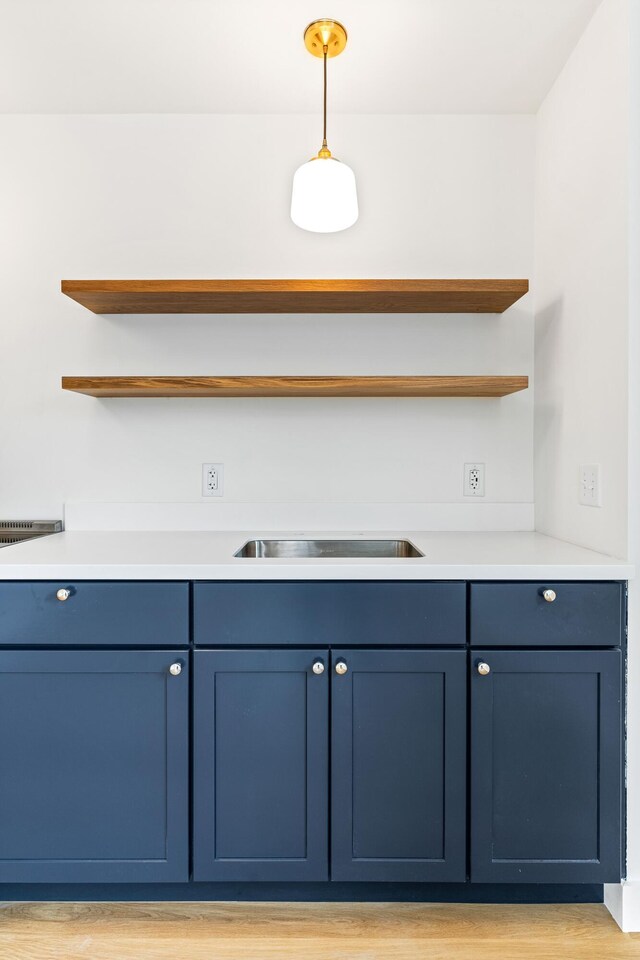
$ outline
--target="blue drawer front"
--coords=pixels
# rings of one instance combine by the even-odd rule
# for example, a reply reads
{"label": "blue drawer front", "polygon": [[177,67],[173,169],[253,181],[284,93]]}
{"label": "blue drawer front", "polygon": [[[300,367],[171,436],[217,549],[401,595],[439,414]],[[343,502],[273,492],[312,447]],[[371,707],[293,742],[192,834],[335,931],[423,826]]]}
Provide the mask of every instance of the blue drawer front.
{"label": "blue drawer front", "polygon": [[199,645],[302,645],[321,646],[363,644],[368,646],[463,645],[466,641],[466,586],[460,582],[326,582],[203,582],[194,584],[194,640]]}
{"label": "blue drawer front", "polygon": [[[0,582],[0,645],[54,645],[67,647],[96,645],[175,646],[186,645],[189,641],[189,584],[179,582],[96,582],[88,581],[66,582],[39,581],[35,582]],[[60,589],[70,590],[69,598],[62,601],[56,598]]]}
{"label": "blue drawer front", "polygon": [[[625,596],[624,585],[618,582],[524,582],[520,583],[475,583],[471,584],[470,627],[471,645],[478,646],[536,646],[616,646],[621,643],[624,627]],[[544,592],[552,590],[556,597],[549,603],[544,597]]]}

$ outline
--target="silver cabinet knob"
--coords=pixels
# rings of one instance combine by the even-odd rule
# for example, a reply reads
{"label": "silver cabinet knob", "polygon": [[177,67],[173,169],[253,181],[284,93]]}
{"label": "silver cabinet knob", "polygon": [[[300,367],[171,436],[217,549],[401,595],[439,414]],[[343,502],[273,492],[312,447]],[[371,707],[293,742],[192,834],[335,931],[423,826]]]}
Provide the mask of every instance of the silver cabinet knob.
{"label": "silver cabinet knob", "polygon": [[550,603],[555,601],[557,596],[556,592],[552,589],[546,589],[542,591],[542,595],[545,601]]}
{"label": "silver cabinet knob", "polygon": [[335,672],[339,675],[343,675],[347,673],[348,669],[347,663],[341,660],[336,663],[335,668]]}
{"label": "silver cabinet knob", "polygon": [[169,668],[169,673],[173,676],[177,676],[181,674],[182,670],[182,664],[178,662],[174,662],[176,663],[171,664]]}
{"label": "silver cabinet knob", "polygon": [[56,595],[57,600],[62,602],[68,600],[71,595],[71,590],[67,588],[61,588],[57,590]]}
{"label": "silver cabinet knob", "polygon": [[478,674],[482,676],[486,676],[490,674],[491,670],[490,666],[487,662],[479,661],[476,666]]}
{"label": "silver cabinet knob", "polygon": [[325,669],[324,661],[320,660],[315,660],[312,666],[312,670],[314,674],[319,675],[323,674]]}

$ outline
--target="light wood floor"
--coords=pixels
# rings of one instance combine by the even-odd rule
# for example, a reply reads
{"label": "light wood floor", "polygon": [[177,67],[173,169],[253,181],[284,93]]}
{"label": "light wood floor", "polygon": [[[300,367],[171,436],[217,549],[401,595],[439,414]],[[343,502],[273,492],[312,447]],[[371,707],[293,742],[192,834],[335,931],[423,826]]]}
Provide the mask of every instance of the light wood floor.
{"label": "light wood floor", "polygon": [[624,960],[640,957],[640,934],[622,934],[602,905],[525,905],[325,904],[222,904],[148,903],[104,904],[0,903],[0,960],[74,960],[79,957],[99,960],[284,960],[438,960]]}

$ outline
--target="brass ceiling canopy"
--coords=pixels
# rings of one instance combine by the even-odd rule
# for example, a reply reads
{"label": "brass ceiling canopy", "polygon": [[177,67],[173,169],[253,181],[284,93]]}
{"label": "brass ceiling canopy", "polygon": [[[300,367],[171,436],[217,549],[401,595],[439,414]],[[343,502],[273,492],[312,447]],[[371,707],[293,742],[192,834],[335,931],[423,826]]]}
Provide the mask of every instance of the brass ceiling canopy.
{"label": "brass ceiling canopy", "polygon": [[330,19],[318,19],[308,25],[304,32],[304,40],[306,48],[313,55],[322,58],[326,49],[326,56],[330,58],[339,55],[345,48],[347,41],[347,31],[340,22]]}

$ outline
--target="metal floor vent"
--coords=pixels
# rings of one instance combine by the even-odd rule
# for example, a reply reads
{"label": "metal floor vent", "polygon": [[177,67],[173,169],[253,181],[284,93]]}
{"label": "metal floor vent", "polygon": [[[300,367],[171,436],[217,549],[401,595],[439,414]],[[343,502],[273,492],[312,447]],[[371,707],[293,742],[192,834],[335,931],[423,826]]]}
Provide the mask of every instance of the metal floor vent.
{"label": "metal floor vent", "polygon": [[60,532],[63,528],[61,521],[10,520],[0,520],[0,547],[6,546],[27,540]]}

